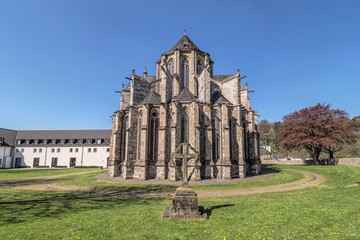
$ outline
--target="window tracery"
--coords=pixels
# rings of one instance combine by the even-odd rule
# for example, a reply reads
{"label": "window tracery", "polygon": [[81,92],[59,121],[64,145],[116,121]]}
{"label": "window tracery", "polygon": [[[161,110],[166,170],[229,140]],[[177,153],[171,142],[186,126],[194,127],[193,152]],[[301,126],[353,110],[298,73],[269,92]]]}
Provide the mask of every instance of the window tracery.
{"label": "window tracery", "polygon": [[150,125],[150,155],[149,157],[150,161],[157,161],[158,151],[158,139],[159,121],[158,113],[154,112],[151,114]]}
{"label": "window tracery", "polygon": [[213,160],[216,161],[220,159],[220,134],[221,120],[219,116],[218,112],[215,111],[213,114],[212,120],[213,138],[213,144],[212,142],[213,150]]}
{"label": "window tracery", "polygon": [[127,133],[128,125],[128,117],[126,117],[125,119],[124,117],[123,128],[123,153],[122,160],[125,160],[126,144]]}
{"label": "window tracery", "polygon": [[201,74],[202,68],[202,64],[200,60],[197,60],[196,68],[196,72],[199,76]]}
{"label": "window tracery", "polygon": [[182,71],[181,78],[182,76],[181,87],[181,91],[184,88],[189,88],[189,63],[187,59],[185,58],[182,62]]}
{"label": "window tracery", "polygon": [[189,110],[185,109],[182,111],[181,120],[181,142],[189,142],[189,118],[188,111]]}
{"label": "window tracery", "polygon": [[140,160],[141,152],[141,133],[142,119],[143,115],[141,111],[139,114],[138,127],[138,148],[137,159]]}

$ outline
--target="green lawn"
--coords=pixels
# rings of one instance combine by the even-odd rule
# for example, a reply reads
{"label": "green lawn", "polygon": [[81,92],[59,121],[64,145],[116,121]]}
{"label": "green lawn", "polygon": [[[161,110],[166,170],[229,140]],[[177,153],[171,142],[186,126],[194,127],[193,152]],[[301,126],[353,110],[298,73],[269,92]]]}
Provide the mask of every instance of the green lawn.
{"label": "green lawn", "polygon": [[[277,174],[286,174],[281,169],[290,168],[314,172],[324,176],[328,179],[320,186],[284,192],[224,197],[208,197],[199,199],[199,204],[204,206],[209,215],[209,219],[201,221],[195,220],[163,219],[162,214],[166,206],[171,205],[171,198],[125,197],[90,195],[54,192],[4,189],[0,190],[0,239],[225,239],[282,239],[360,239],[360,188],[354,183],[360,180],[360,168],[333,166],[283,166],[279,165],[275,167],[281,171]],[[108,183],[92,181],[92,176],[86,174],[86,176],[76,176],[75,185],[88,180],[97,187],[109,187]],[[297,177],[290,174],[284,181]],[[65,184],[67,180],[62,179],[58,184]],[[138,187],[144,190],[153,190],[142,186]],[[174,188],[163,186],[161,190]],[[274,178],[260,181],[274,181]],[[119,187],[110,183],[111,187]],[[259,186],[264,184],[251,183]],[[137,189],[136,184],[132,189]]]}
{"label": "green lawn", "polygon": [[22,178],[37,177],[54,175],[81,172],[99,171],[101,169],[99,168],[71,168],[67,169],[17,169],[0,169],[0,179],[11,179]]}

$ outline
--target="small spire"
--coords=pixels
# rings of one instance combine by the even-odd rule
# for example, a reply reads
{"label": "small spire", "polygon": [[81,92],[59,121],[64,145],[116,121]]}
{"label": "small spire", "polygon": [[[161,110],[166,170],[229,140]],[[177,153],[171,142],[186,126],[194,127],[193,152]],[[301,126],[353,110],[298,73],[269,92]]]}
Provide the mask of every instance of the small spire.
{"label": "small spire", "polygon": [[238,67],[237,69],[237,73],[239,74],[240,73],[240,69]]}
{"label": "small spire", "polygon": [[186,29],[184,29],[184,36],[186,36]]}
{"label": "small spire", "polygon": [[132,69],[132,75],[135,75],[135,69]]}
{"label": "small spire", "polygon": [[144,77],[146,77],[148,72],[147,71],[146,64],[145,67],[143,74],[144,72]]}

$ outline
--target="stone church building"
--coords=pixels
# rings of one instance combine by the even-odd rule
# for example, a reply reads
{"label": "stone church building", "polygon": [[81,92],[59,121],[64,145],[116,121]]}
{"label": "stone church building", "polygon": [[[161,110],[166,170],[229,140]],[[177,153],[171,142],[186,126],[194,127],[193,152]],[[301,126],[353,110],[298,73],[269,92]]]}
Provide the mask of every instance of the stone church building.
{"label": "stone church building", "polygon": [[[192,176],[193,180],[216,178],[221,179],[243,178],[249,175],[255,175],[261,172],[259,153],[259,135],[257,127],[257,113],[250,107],[248,85],[244,85],[238,69],[236,74],[226,75],[214,75],[214,61],[210,58],[210,54],[202,51],[185,34],[171,50],[162,54],[156,64],[156,76],[147,75],[146,67],[143,74],[137,75],[133,69],[128,86],[123,86],[121,93],[120,109],[113,114],[113,129],[111,138],[109,164],[108,170],[111,177],[121,176],[125,179],[168,179],[175,182],[176,177],[171,156],[180,143],[187,142],[199,152],[199,162]],[[195,159],[188,162],[188,168],[192,171]],[[180,165],[182,161],[176,160]]]}

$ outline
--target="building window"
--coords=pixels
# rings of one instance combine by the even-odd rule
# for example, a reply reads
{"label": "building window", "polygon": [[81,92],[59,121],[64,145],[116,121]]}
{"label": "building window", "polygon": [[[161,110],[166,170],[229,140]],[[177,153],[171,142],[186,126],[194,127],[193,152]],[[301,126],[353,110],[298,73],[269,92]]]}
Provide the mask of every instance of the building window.
{"label": "building window", "polygon": [[181,142],[189,142],[189,120],[188,111],[187,109],[183,109],[181,119]]}
{"label": "building window", "polygon": [[33,150],[33,153],[36,153],[37,151],[37,149],[35,147]]}
{"label": "building window", "polygon": [[24,153],[24,149],[21,149],[21,152]]}
{"label": "building window", "polygon": [[91,148],[88,148],[88,152],[91,152]]}
{"label": "building window", "polygon": [[19,152],[19,149],[16,149],[16,152]]}
{"label": "building window", "polygon": [[196,68],[196,72],[199,76],[201,73],[202,69],[202,65],[200,60],[197,60]]}
{"label": "building window", "polygon": [[55,151],[54,147],[53,149],[52,147],[51,152],[54,153]]}
{"label": "building window", "polygon": [[93,152],[97,152],[97,148],[95,148],[94,147]]}
{"label": "building window", "polygon": [[214,112],[213,114],[212,121],[213,137],[213,141],[212,145],[213,147],[213,160],[215,160],[215,161],[220,159],[220,133],[221,121],[218,112]]}
{"label": "building window", "polygon": [[52,162],[50,163],[52,163],[51,167],[56,167],[58,162],[58,159],[56,158],[52,158]]}
{"label": "building window", "polygon": [[109,152],[110,150],[110,148],[106,148],[106,152]]}
{"label": "building window", "polygon": [[101,139],[97,139],[97,144],[101,144],[102,142],[102,140]]}
{"label": "building window", "polygon": [[21,140],[19,138],[17,141],[17,145],[20,145],[21,144]]}
{"label": "building window", "polygon": [[150,160],[152,161],[156,161],[157,159],[158,153],[157,155],[158,145],[158,137],[159,119],[158,114],[155,112],[153,112],[151,116],[150,125]]}
{"label": "building window", "polygon": [[78,148],[75,148],[75,152],[78,152]]}
{"label": "building window", "polygon": [[182,70],[181,79],[182,77],[181,86],[181,91],[184,88],[189,88],[189,63],[187,59],[185,58],[182,63]]}
{"label": "building window", "polygon": [[38,167],[39,165],[39,158],[34,158],[33,167]]}
{"label": "building window", "polygon": [[70,147],[69,152],[73,152],[73,148],[71,148]]}
{"label": "building window", "polygon": [[194,91],[195,95],[198,95],[198,82],[197,78],[195,78],[194,87]]}
{"label": "building window", "polygon": [[60,151],[60,148],[57,148],[57,153],[61,152]]}
{"label": "building window", "polygon": [[39,153],[43,152],[42,151],[42,148],[39,148]]}
{"label": "building window", "polygon": [[169,62],[168,68],[170,73],[172,74],[170,75],[174,75],[174,61],[172,58]]}
{"label": "building window", "polygon": [[[168,67],[169,71],[173,77],[174,75],[174,61],[172,58],[169,62],[169,66]],[[172,83],[171,87],[172,91],[172,94],[174,94],[174,76],[172,80],[171,84]]]}
{"label": "building window", "polygon": [[122,159],[125,160],[126,144],[126,140],[128,125],[128,120],[127,116],[124,120],[123,135],[123,150]]}
{"label": "building window", "polygon": [[141,111],[139,115],[138,126],[138,144],[137,144],[138,146],[137,159],[140,160],[141,152],[141,132],[142,120],[143,114]]}
{"label": "building window", "polygon": [[76,158],[70,158],[70,167],[75,167],[76,163]]}

